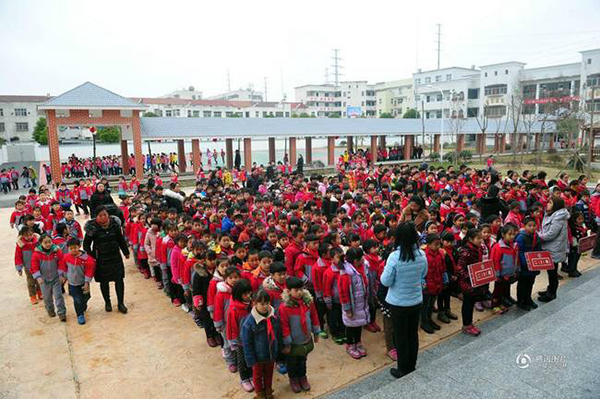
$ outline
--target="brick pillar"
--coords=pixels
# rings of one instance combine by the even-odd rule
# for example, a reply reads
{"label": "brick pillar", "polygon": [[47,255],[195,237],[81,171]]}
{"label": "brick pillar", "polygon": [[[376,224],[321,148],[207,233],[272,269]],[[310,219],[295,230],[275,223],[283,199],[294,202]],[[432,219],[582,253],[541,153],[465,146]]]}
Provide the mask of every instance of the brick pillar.
{"label": "brick pillar", "polygon": [[275,138],[273,137],[269,137],[268,140],[268,146],[269,162],[275,162],[276,160],[275,140]]}
{"label": "brick pillar", "polygon": [[121,140],[121,160],[123,172],[124,175],[128,175],[130,173],[129,162],[129,158],[128,145],[127,140]]}
{"label": "brick pillar", "polygon": [[439,134],[434,134],[433,147],[433,152],[438,153],[439,155],[440,149],[440,145],[441,135]]}
{"label": "brick pillar", "polygon": [[[552,149],[554,148],[554,134],[550,134],[549,137],[550,137],[549,148]],[[593,135],[592,134],[590,138],[592,139],[591,141],[593,141],[593,139]]]}
{"label": "brick pillar", "polygon": [[47,118],[48,134],[48,144],[50,160],[50,164],[52,177],[52,181],[58,185],[62,180],[62,176],[60,159],[59,148],[58,132],[56,123],[55,110],[47,110],[46,113]]}
{"label": "brick pillar", "polygon": [[336,164],[335,163],[335,137],[328,137],[327,160],[327,165],[331,166]]}
{"label": "brick pillar", "polygon": [[226,141],[226,161],[227,169],[233,169],[233,139],[229,138],[228,138],[224,141]]}
{"label": "brick pillar", "polygon": [[191,144],[192,142],[192,159],[194,175],[198,173],[200,166],[200,152],[199,139],[192,139]]}
{"label": "brick pillar", "polygon": [[387,148],[386,147],[386,137],[385,135],[381,135],[380,137],[379,135],[380,140],[380,144],[379,144],[381,149]]}
{"label": "brick pillar", "polygon": [[177,139],[177,156],[179,171],[181,173],[185,173],[186,171],[186,167],[185,148],[185,144],[183,139],[179,139],[178,141]]}
{"label": "brick pillar", "polygon": [[306,163],[308,164],[312,163],[312,137],[306,137],[305,140],[305,145]]}
{"label": "brick pillar", "polygon": [[482,134],[477,134],[476,137],[476,151],[478,154],[482,154],[482,138],[485,136]]}
{"label": "brick pillar", "polygon": [[535,133],[534,144],[534,148],[536,151],[540,149],[541,133]]}
{"label": "brick pillar", "polygon": [[506,150],[506,134],[501,134],[499,137],[499,151],[500,153],[504,153]]}
{"label": "brick pillar", "polygon": [[143,170],[144,164],[142,149],[141,124],[138,110],[134,110],[133,113],[133,124],[132,122],[134,150],[136,173],[136,178],[140,181],[143,179],[144,169]]}
{"label": "brick pillar", "polygon": [[243,139],[244,143],[244,164],[247,172],[248,171],[249,172],[252,168],[251,138],[245,138]]}
{"label": "brick pillar", "polygon": [[404,160],[410,160],[412,156],[413,145],[414,141],[414,136],[410,135],[405,135],[404,146]]}
{"label": "brick pillar", "polygon": [[464,148],[465,135],[463,134],[457,134],[457,152],[460,153]]}
{"label": "brick pillar", "polygon": [[348,136],[347,139],[347,149],[349,153],[352,153],[353,151],[353,138],[352,136]]}
{"label": "brick pillar", "polygon": [[378,144],[377,146],[378,137],[376,136],[371,136],[371,141],[370,150],[372,158],[373,163],[377,162]]}
{"label": "brick pillar", "polygon": [[296,138],[294,137],[290,137],[289,140],[289,160],[290,164],[292,167],[296,165],[297,157],[297,153]]}

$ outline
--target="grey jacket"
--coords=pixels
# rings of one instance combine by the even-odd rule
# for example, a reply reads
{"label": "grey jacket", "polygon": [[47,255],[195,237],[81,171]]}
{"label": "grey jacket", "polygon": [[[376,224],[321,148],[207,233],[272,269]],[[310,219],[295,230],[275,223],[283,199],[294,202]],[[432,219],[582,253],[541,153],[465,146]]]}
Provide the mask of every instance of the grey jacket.
{"label": "grey jacket", "polygon": [[539,236],[542,241],[542,249],[550,252],[554,263],[562,262],[566,260],[566,257],[569,250],[568,236],[567,231],[568,220],[570,216],[568,210],[563,208],[550,215],[546,214],[543,219],[541,231],[539,232]]}

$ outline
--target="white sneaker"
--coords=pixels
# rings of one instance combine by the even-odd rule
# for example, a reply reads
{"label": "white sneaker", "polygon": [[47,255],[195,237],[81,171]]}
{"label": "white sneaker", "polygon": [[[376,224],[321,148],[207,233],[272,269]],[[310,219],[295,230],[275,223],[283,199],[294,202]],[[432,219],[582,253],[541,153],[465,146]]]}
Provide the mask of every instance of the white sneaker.
{"label": "white sneaker", "polygon": [[189,309],[188,305],[184,303],[184,304],[181,305],[181,309],[185,312],[189,312]]}

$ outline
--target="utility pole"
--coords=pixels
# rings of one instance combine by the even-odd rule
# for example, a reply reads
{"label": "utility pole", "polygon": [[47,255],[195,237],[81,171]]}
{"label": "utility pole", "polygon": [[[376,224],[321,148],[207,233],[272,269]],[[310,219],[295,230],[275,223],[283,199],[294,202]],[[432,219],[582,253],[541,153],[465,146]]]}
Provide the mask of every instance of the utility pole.
{"label": "utility pole", "polygon": [[230,72],[228,68],[227,73],[227,85],[228,91],[231,91],[230,73]]}
{"label": "utility pole", "polygon": [[441,40],[441,24],[437,24],[437,65],[437,69],[440,69],[440,60]]}
{"label": "utility pole", "polygon": [[340,64],[341,59],[339,56],[339,49],[333,49],[333,58],[332,56],[333,63],[332,68],[334,68],[334,82],[336,87],[339,86],[339,77],[343,74],[341,74],[340,70],[342,67]]}
{"label": "utility pole", "polygon": [[[592,84],[591,89],[592,95],[591,93],[590,127],[588,137],[589,146],[588,151],[588,165],[591,169],[591,164],[594,158],[593,154],[594,150],[594,144],[595,138],[594,129],[594,125],[595,97],[595,92],[596,86]],[[584,108],[586,105],[584,99]]]}
{"label": "utility pole", "polygon": [[325,70],[324,79],[325,77],[324,81],[324,84],[329,84],[329,70],[326,66]]}
{"label": "utility pole", "polygon": [[264,77],[264,101],[267,102],[267,77]]}

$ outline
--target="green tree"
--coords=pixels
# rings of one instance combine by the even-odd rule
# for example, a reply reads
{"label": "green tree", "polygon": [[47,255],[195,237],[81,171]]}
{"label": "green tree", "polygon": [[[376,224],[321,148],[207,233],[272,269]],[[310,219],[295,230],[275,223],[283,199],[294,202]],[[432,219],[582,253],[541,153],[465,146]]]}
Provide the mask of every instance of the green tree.
{"label": "green tree", "polygon": [[303,112],[298,116],[301,118],[308,118],[310,117],[308,113],[304,112]]}
{"label": "green tree", "polygon": [[384,112],[379,115],[379,118],[394,118],[394,116],[390,113]]}
{"label": "green tree", "polygon": [[339,113],[337,112],[333,112],[335,113],[329,113],[328,116],[330,118],[339,118],[341,117]]}
{"label": "green tree", "polygon": [[46,119],[41,116],[36,123],[33,133],[33,139],[38,143],[42,145],[48,145],[48,131]]}
{"label": "green tree", "polygon": [[153,112],[149,111],[148,112],[144,112],[142,116],[145,117],[157,117],[158,115]]}
{"label": "green tree", "polygon": [[121,135],[119,128],[115,126],[110,126],[112,127],[107,127],[99,128],[97,132],[97,138],[99,142],[104,143],[116,143],[120,141]]}
{"label": "green tree", "polygon": [[403,118],[408,119],[416,119],[420,117],[419,113],[416,109],[410,108],[403,114]]}

